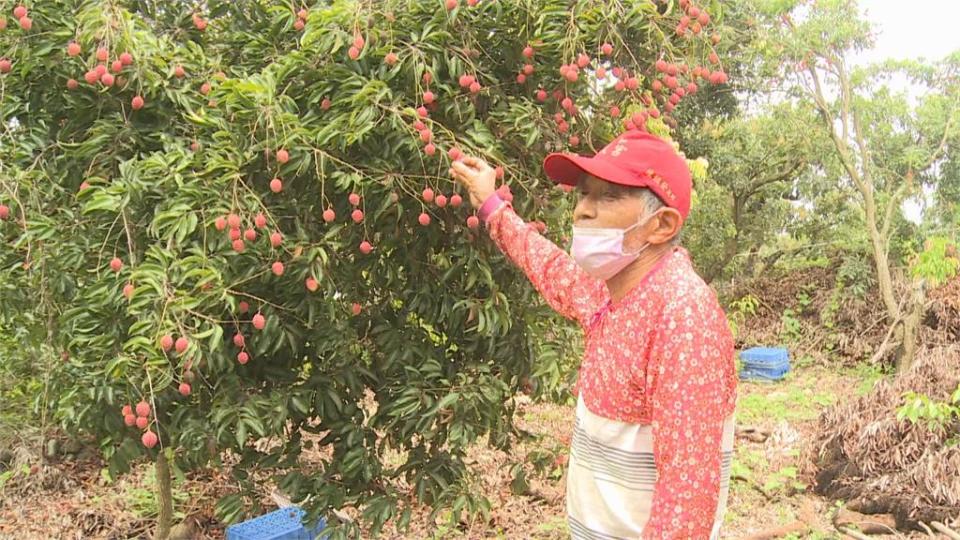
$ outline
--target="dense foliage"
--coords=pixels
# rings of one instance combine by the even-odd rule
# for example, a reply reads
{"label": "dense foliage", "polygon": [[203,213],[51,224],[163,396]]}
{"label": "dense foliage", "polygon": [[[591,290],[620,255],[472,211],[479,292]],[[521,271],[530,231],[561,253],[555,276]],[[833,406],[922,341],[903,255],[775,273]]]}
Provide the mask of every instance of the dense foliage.
{"label": "dense foliage", "polygon": [[[701,87],[725,83],[718,2],[600,1],[333,1],[301,6],[286,2],[213,0],[198,7],[187,2],[37,0],[24,7],[1,1],[4,24],[0,34],[0,211],[0,309],[6,323],[58,354],[43,403],[66,429],[93,437],[115,473],[143,455],[173,463],[175,471],[217,463],[227,450],[240,459],[233,473],[243,489],[270,473],[295,501],[305,497],[314,514],[348,506],[362,507],[370,525],[407,516],[409,496],[391,480],[403,477],[421,502],[475,512],[486,507],[482,494],[472,491],[463,448],[482,437],[504,449],[513,440],[512,397],[521,389],[555,393],[570,371],[561,367],[573,353],[574,329],[556,323],[522,276],[486,241],[446,173],[450,160],[467,151],[499,164],[518,211],[557,241],[570,202],[541,178],[540,161],[549,150],[590,151],[624,128],[669,132],[670,112]],[[298,468],[298,455],[317,444],[329,455],[320,471]],[[232,521],[245,511],[239,494],[220,503],[221,516]],[[396,467],[383,459],[392,450],[403,456]]]}

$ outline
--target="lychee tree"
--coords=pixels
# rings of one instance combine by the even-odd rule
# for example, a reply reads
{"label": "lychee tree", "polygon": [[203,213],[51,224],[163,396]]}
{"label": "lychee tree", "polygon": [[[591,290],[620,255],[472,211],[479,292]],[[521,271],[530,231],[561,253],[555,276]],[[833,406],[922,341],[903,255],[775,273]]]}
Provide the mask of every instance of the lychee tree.
{"label": "lychee tree", "polygon": [[[451,161],[469,152],[499,164],[503,195],[536,227],[562,245],[570,198],[541,178],[541,160],[549,150],[592,151],[622,129],[670,130],[671,112],[700,87],[725,84],[719,2],[430,0],[367,2],[174,2],[38,0],[22,6],[0,1],[0,205],[1,309],[58,354],[43,403],[67,430],[92,437],[116,474],[144,456],[156,461],[162,499],[158,538],[170,528],[169,472],[219,464],[225,451],[236,457],[231,470],[241,490],[217,505],[227,522],[257,510],[253,480],[272,476],[287,495],[336,524],[339,534],[356,534],[362,524],[376,533],[388,519],[404,526],[415,500],[455,512],[483,513],[488,507],[464,461],[465,448],[479,439],[505,450],[515,438],[513,395],[522,390],[555,394],[567,378],[577,332],[556,319],[518,272],[492,246],[446,172]],[[357,507],[363,519],[342,525],[330,509]],[[298,458],[308,448],[320,448],[321,464],[303,466]]]}

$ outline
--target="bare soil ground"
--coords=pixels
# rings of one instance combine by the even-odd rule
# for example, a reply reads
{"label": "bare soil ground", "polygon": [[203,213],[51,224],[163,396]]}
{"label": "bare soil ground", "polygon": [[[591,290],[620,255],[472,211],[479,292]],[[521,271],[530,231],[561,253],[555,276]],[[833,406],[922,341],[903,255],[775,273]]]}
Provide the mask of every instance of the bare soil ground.
{"label": "bare soil ground", "polygon": [[[736,423],[743,432],[738,436],[728,510],[725,519],[724,538],[744,538],[795,522],[802,513],[813,522],[810,531],[781,536],[796,539],[842,538],[830,521],[838,505],[811,494],[799,460],[805,443],[810,440],[820,411],[834,403],[865,392],[883,375],[868,367],[834,369],[802,362],[784,380],[773,384],[741,382]],[[119,539],[148,537],[155,514],[153,467],[145,463],[120,479],[110,480],[102,471],[102,463],[89,453],[30,469],[40,461],[23,448],[15,460],[17,467],[0,475],[0,539]],[[503,538],[518,539],[558,539],[569,538],[564,520],[563,467],[558,465],[544,476],[529,476],[530,490],[524,495],[512,494],[509,465],[536,448],[564,454],[569,443],[572,426],[572,407],[531,402],[523,407],[518,417],[521,427],[539,435],[536,440],[519,446],[510,456],[478,446],[469,455],[478,472],[477,487],[492,501],[490,521],[451,524],[444,514],[431,520],[428,509],[417,509],[410,532],[387,531],[383,537],[393,539]],[[184,533],[187,538],[223,538],[223,526],[212,517],[216,498],[233,490],[227,474],[213,471],[174,482],[177,519],[188,518],[197,525]],[[918,538],[927,536],[897,534],[873,536],[877,538]],[[270,504],[266,489],[263,500]]]}

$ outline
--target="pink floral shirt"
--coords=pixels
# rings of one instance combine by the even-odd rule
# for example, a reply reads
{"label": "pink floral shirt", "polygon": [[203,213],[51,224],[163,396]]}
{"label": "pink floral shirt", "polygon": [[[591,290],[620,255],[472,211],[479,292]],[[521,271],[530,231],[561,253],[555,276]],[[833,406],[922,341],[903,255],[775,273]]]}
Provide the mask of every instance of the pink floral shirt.
{"label": "pink floral shirt", "polygon": [[686,250],[678,246],[662,257],[637,286],[618,302],[612,302],[605,283],[587,275],[571,256],[526,223],[506,203],[486,217],[490,235],[500,249],[520,267],[549,304],[563,316],[578,321],[585,332],[585,349],[578,380],[580,398],[591,413],[614,421],[652,426],[654,462],[657,474],[650,510],[641,538],[709,538],[716,517],[721,479],[721,440],[724,420],[734,413],[737,379],[734,360],[734,342],[725,316],[712,289],[695,272]]}

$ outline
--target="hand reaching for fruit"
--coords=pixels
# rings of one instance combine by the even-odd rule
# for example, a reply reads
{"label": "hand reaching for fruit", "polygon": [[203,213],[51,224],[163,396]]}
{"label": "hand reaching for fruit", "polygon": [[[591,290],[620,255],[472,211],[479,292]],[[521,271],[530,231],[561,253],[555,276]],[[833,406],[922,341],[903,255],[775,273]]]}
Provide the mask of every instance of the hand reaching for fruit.
{"label": "hand reaching for fruit", "polygon": [[480,158],[467,156],[458,161],[454,161],[449,173],[459,182],[467,188],[473,207],[478,209],[491,195],[495,193],[496,171]]}

